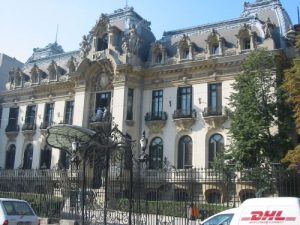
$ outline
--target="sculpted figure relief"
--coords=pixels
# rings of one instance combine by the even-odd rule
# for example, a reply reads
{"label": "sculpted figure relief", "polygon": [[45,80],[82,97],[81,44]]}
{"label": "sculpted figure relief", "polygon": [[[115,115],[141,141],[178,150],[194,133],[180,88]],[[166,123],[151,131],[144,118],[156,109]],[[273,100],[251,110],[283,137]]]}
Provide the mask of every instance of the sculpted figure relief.
{"label": "sculpted figure relief", "polygon": [[128,47],[130,52],[134,54],[136,54],[139,46],[139,37],[138,37],[135,25],[133,24],[129,32]]}
{"label": "sculpted figure relief", "polygon": [[88,41],[88,39],[86,35],[84,35],[81,43],[80,44],[80,55],[82,59],[85,58],[90,50],[90,45]]}
{"label": "sculpted figure relief", "polygon": [[274,24],[271,23],[270,19],[269,17],[263,27],[264,28],[265,38],[271,38],[273,37],[272,33],[274,28]]}

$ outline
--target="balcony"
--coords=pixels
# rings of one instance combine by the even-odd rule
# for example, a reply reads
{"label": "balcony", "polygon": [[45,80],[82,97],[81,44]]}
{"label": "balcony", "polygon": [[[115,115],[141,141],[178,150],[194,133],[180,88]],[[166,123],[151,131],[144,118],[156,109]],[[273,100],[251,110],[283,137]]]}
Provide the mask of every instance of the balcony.
{"label": "balcony", "polygon": [[218,107],[217,109],[213,109],[210,107],[205,107],[203,113],[203,117],[205,121],[209,126],[209,128],[213,128],[220,127],[226,120],[228,116],[227,112],[227,108],[225,107]]}
{"label": "balcony", "polygon": [[5,130],[5,132],[19,132],[19,125],[15,124],[8,124]]}
{"label": "balcony", "polygon": [[34,123],[24,123],[22,127],[22,131],[31,131],[36,130],[36,124]]}
{"label": "balcony", "polygon": [[9,123],[6,128],[5,131],[8,138],[12,140],[18,135],[19,129],[19,125],[15,124],[13,124]]}
{"label": "balcony", "polygon": [[89,122],[91,129],[107,129],[111,127],[112,116],[111,112],[107,111],[100,114],[95,114],[91,116],[90,117]]}
{"label": "balcony", "polygon": [[36,124],[34,123],[24,123],[22,127],[23,136],[24,135],[33,135],[31,134],[35,133],[36,129]]}
{"label": "balcony", "polygon": [[167,118],[167,113],[165,112],[152,113],[148,112],[145,116],[145,123],[146,125],[149,129],[151,134],[159,133],[161,132],[163,127],[165,126]]}
{"label": "balcony", "polygon": [[177,109],[176,111],[175,109],[173,116],[172,114],[173,120],[176,124],[177,131],[179,132],[183,130],[189,130],[193,126],[195,122],[197,117],[197,113],[195,109],[191,110],[188,114],[187,112],[182,110],[183,109]]}

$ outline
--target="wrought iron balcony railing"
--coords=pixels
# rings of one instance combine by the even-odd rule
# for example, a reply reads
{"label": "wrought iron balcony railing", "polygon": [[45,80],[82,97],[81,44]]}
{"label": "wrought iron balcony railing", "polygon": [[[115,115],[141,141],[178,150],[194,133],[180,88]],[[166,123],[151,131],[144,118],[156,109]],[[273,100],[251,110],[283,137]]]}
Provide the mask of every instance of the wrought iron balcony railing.
{"label": "wrought iron balcony railing", "polygon": [[7,132],[18,132],[19,130],[19,125],[15,124],[8,124],[5,130]]}
{"label": "wrought iron balcony railing", "polygon": [[162,111],[161,112],[153,113],[147,112],[145,116],[145,121],[155,121],[159,120],[166,121],[167,119],[167,113]]}
{"label": "wrought iron balcony railing", "polygon": [[210,107],[206,107],[205,109],[204,107],[203,116],[203,117],[216,116],[221,116],[226,115],[226,107],[220,107],[214,108]]}
{"label": "wrought iron balcony railing", "polygon": [[34,123],[24,123],[22,127],[22,131],[32,130],[36,130],[36,124]]}
{"label": "wrought iron balcony railing", "polygon": [[111,112],[106,111],[108,112],[104,112],[101,114],[96,114],[92,115],[89,121],[90,123],[101,122],[110,122],[112,118],[112,116]]}
{"label": "wrought iron balcony railing", "polygon": [[195,109],[190,110],[186,110],[178,109],[176,111],[175,109],[173,116],[172,114],[174,120],[175,119],[190,118],[195,118],[197,117],[197,113]]}

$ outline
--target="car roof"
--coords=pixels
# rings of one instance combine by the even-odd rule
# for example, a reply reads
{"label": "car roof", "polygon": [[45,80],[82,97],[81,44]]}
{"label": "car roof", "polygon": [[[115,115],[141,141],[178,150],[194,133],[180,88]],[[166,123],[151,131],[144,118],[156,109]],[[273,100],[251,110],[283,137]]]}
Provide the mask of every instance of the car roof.
{"label": "car roof", "polygon": [[25,202],[27,201],[19,199],[9,198],[0,198],[0,201],[16,201]]}

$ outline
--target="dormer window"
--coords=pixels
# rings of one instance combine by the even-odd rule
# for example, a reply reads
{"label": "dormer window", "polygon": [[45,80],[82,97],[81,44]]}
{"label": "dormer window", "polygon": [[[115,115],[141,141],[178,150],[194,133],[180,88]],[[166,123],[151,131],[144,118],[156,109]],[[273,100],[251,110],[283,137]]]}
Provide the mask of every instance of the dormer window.
{"label": "dormer window", "polygon": [[252,31],[250,25],[244,24],[241,28],[236,36],[238,40],[237,41],[237,52],[240,53],[243,51],[247,50],[251,50],[255,49],[256,43],[256,33]]}
{"label": "dormer window", "polygon": [[221,36],[220,35],[217,31],[213,29],[211,33],[208,37],[206,41],[207,43],[207,57],[214,56],[222,55],[224,50],[224,46],[226,42],[224,38]]}
{"label": "dormer window", "polygon": [[246,50],[250,50],[251,46],[250,42],[250,38],[245,38],[243,41],[243,49]]}
{"label": "dormer window", "polygon": [[178,53],[179,58],[177,59],[182,60],[192,59],[193,57],[194,49],[195,45],[190,39],[187,35],[183,35],[182,37],[177,44],[178,46],[177,55]]}
{"label": "dormer window", "polygon": [[108,35],[107,33],[103,35],[102,38],[98,38],[97,41],[97,51],[102,51],[108,48]]}
{"label": "dormer window", "polygon": [[185,48],[182,53],[182,59],[188,59],[189,57],[189,49],[187,48]]}
{"label": "dormer window", "polygon": [[19,87],[21,86],[21,78],[18,74],[15,79],[15,85]]}
{"label": "dormer window", "polygon": [[152,63],[155,64],[164,64],[164,62],[166,54],[166,50],[162,43],[160,42],[156,42],[152,45],[151,49],[152,53]]}
{"label": "dormer window", "polygon": [[219,44],[215,43],[217,44],[213,44],[212,47],[212,54],[214,55],[218,55],[219,53]]}
{"label": "dormer window", "polygon": [[162,54],[163,53],[159,52],[156,57],[155,63],[156,62],[157,63],[161,63],[162,61]]}

